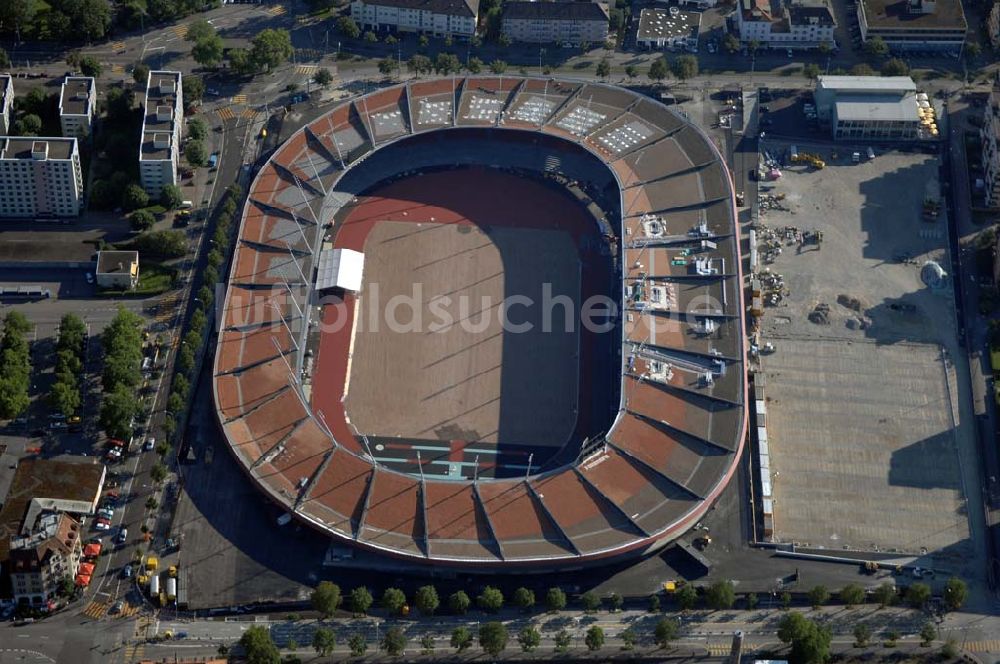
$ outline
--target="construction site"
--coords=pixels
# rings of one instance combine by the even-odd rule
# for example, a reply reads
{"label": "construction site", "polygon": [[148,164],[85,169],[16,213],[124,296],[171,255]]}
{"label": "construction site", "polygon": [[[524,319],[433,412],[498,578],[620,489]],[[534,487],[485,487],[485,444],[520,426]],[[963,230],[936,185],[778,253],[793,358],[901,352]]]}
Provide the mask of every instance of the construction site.
{"label": "construction site", "polygon": [[960,393],[961,352],[958,348],[952,286],[948,274],[947,219],[940,203],[939,159],[920,152],[884,152],[846,146],[816,148],[761,141],[760,192],[752,232],[752,357],[755,373],[754,486],[761,512],[758,539],[814,550],[835,550],[980,579],[984,570],[977,560],[982,533],[972,527],[969,511],[980,510],[973,424]]}

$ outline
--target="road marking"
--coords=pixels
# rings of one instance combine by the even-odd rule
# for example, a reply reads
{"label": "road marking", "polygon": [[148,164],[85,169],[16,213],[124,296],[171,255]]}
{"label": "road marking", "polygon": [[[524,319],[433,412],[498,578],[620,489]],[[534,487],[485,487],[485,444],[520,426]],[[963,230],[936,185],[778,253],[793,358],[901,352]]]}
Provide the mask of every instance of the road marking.
{"label": "road marking", "polygon": [[318,69],[318,65],[297,65],[296,72],[300,74],[312,74]]}
{"label": "road marking", "polygon": [[970,642],[965,643],[962,647],[965,650],[971,652],[995,652],[1000,651],[1000,639],[993,639],[995,640],[990,640]]}
{"label": "road marking", "polygon": [[189,31],[189,24],[179,24],[171,27],[171,31],[179,38],[183,39]]}
{"label": "road marking", "polygon": [[119,73],[124,73],[124,67],[120,64],[112,64],[111,68],[111,72],[121,74]]}
{"label": "road marking", "polygon": [[265,12],[272,16],[279,16],[284,14],[288,11],[284,6],[279,4],[267,9]]}
{"label": "road marking", "polygon": [[233,104],[246,104],[247,100],[247,94],[239,94],[235,95],[230,99]]}
{"label": "road marking", "polygon": [[242,111],[241,117],[250,120],[252,123],[258,114],[258,111],[254,109],[248,108]]}
{"label": "road marking", "polygon": [[223,121],[227,121],[235,118],[236,116],[232,109],[228,107],[224,107],[216,111],[219,116]]}
{"label": "road marking", "polygon": [[123,41],[116,41],[111,44],[111,48],[116,52],[121,52],[126,50],[126,43]]}
{"label": "road marking", "polygon": [[109,607],[108,603],[93,601],[82,611],[82,614],[94,619],[97,620],[103,617],[107,611]]}

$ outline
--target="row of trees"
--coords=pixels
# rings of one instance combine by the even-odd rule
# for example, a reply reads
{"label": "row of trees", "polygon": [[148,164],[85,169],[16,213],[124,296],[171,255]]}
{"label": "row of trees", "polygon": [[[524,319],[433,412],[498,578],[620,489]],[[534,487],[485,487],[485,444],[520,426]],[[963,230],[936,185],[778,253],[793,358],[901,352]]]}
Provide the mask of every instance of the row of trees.
{"label": "row of trees", "polygon": [[294,52],[289,32],[284,29],[263,29],[252,40],[249,48],[231,48],[226,53],[222,40],[213,26],[204,21],[197,21],[191,25],[184,39],[193,42],[191,54],[194,60],[204,66],[213,68],[227,58],[230,70],[242,75],[251,75],[271,71],[291,58]]}
{"label": "row of trees", "polygon": [[84,366],[84,356],[87,333],[86,325],[77,315],[70,313],[63,316],[60,322],[56,351],[55,380],[49,392],[49,405],[54,410],[66,416],[72,415],[79,409],[82,402],[80,390],[80,382]]}
{"label": "row of trees", "polygon": [[234,183],[227,190],[219,209],[211,242],[211,247],[206,257],[206,265],[200,276],[200,285],[196,293],[197,305],[188,322],[187,330],[183,336],[175,363],[175,371],[166,407],[167,413],[162,426],[166,439],[170,440],[176,431],[177,423],[186,407],[194,374],[197,354],[205,334],[214,300],[214,289],[219,277],[219,272],[231,242],[231,228],[242,194],[240,186]]}
{"label": "row of trees", "polygon": [[[453,628],[448,644],[458,653],[466,652],[478,637],[479,648],[492,657],[497,657],[508,647],[510,636],[507,625],[498,621],[490,621],[480,625],[476,636],[466,625]],[[265,627],[249,627],[239,641],[245,660],[251,664],[278,664],[281,660],[279,651]],[[394,626],[385,631],[377,647],[391,657],[404,654],[410,639],[402,627]],[[329,627],[318,627],[313,633],[311,646],[320,657],[327,657],[334,651],[338,641],[337,633]],[[652,635],[656,644],[663,649],[679,636],[679,624],[676,620],[664,618],[657,622]],[[534,652],[541,643],[542,635],[537,627],[529,625],[522,628],[516,635],[517,644],[524,653]],[[607,639],[602,628],[594,624],[585,633],[584,644],[589,651],[595,652],[604,647]],[[366,654],[369,646],[367,638],[361,633],[353,633],[346,642],[353,656],[360,657]],[[557,653],[567,653],[573,644],[573,636],[564,628],[552,635]],[[639,638],[634,628],[628,628],[620,634],[624,649],[631,650]],[[421,653],[428,656],[434,654],[436,643],[433,636],[427,635],[419,640]],[[298,650],[300,645],[292,639],[287,645],[288,650]]]}
{"label": "row of trees", "polygon": [[9,311],[4,319],[2,335],[0,339],[0,418],[5,419],[15,418],[25,411],[29,404],[29,391],[31,366],[29,345],[26,336],[31,329],[31,325],[23,314],[17,311]]}
{"label": "row of trees", "polygon": [[107,36],[112,22],[112,7],[109,0],[49,0],[44,3],[33,0],[4,0],[0,5],[0,35],[21,40],[48,40],[75,43],[99,40]]}
{"label": "row of trees", "polygon": [[141,378],[143,320],[137,315],[121,306],[115,317],[102,333],[101,342],[104,353],[104,369],[102,375],[103,396],[100,418],[101,426],[110,437],[127,440],[131,437],[134,418],[138,413],[140,404],[135,395]]}

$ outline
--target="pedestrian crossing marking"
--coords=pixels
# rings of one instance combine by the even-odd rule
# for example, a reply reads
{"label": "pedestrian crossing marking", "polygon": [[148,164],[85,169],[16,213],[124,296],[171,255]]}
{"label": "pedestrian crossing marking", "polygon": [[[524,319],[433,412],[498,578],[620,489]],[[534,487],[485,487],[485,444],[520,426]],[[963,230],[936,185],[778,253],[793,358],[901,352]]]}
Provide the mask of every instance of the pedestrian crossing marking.
{"label": "pedestrian crossing marking", "polygon": [[274,6],[267,9],[266,12],[272,16],[279,16],[284,14],[288,11],[284,6],[279,4]]}
{"label": "pedestrian crossing marking", "polygon": [[989,640],[970,642],[966,642],[961,648],[969,652],[1000,652],[1000,639],[992,639],[994,640]]}
{"label": "pedestrian crossing marking", "polygon": [[93,601],[82,611],[82,614],[94,619],[97,620],[103,617],[106,613],[109,607],[108,603]]}
{"label": "pedestrian crossing marking", "polygon": [[119,614],[119,618],[128,618],[138,613],[142,606],[134,605],[129,602],[125,602]]}
{"label": "pedestrian crossing marking", "polygon": [[189,30],[189,24],[179,24],[171,27],[172,32],[179,38],[184,38]]}
{"label": "pedestrian crossing marking", "polygon": [[721,657],[728,656],[731,652],[731,644],[708,644],[707,647],[710,657]]}
{"label": "pedestrian crossing marking", "polygon": [[125,661],[129,664],[142,661],[144,658],[144,653],[145,643],[138,643],[127,646]]}
{"label": "pedestrian crossing marking", "polygon": [[236,116],[232,109],[228,107],[224,107],[216,111],[220,118],[224,121],[233,120]]}
{"label": "pedestrian crossing marking", "polygon": [[318,65],[298,65],[296,69],[297,73],[302,74],[312,74],[318,69]]}
{"label": "pedestrian crossing marking", "polygon": [[249,108],[242,110],[241,117],[252,121],[257,115],[259,111]]}
{"label": "pedestrian crossing marking", "polygon": [[247,94],[239,94],[235,95],[231,98],[231,102],[235,104],[245,104],[247,101]]}
{"label": "pedestrian crossing marking", "polygon": [[120,64],[112,64],[111,69],[113,73],[124,73],[124,67]]}
{"label": "pedestrian crossing marking", "polygon": [[124,41],[116,41],[111,44],[112,51],[119,52],[126,50],[126,45]]}

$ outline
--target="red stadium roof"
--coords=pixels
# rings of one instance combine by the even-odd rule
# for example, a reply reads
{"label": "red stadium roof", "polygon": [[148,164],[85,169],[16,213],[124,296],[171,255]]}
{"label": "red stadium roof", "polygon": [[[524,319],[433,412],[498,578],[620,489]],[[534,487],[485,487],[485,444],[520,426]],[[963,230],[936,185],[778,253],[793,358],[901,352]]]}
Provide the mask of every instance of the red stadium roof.
{"label": "red stadium roof", "polygon": [[[255,177],[243,214],[216,353],[214,387],[218,418],[234,456],[259,488],[305,523],[360,546],[417,561],[440,561],[460,566],[555,566],[636,553],[683,533],[703,515],[733,475],[742,451],[746,424],[742,284],[735,206],[729,173],[714,145],[699,129],[665,107],[628,90],[599,84],[540,79],[472,77],[410,82],[341,103],[284,142]],[[313,247],[344,246],[324,226],[337,208],[351,204],[352,195],[336,188],[342,177],[380,148],[413,135],[474,126],[509,132],[539,131],[574,143],[603,161],[621,188],[623,299],[621,404],[610,430],[571,464],[516,478],[459,480],[404,473],[382,466],[348,420],[341,403],[316,411],[302,367],[313,360],[304,350],[313,301],[304,278],[316,265]],[[320,355],[332,346],[345,356],[331,370],[344,376],[355,302],[349,294],[343,304],[344,326],[322,337]]]}

